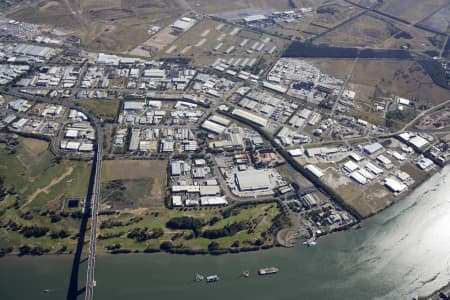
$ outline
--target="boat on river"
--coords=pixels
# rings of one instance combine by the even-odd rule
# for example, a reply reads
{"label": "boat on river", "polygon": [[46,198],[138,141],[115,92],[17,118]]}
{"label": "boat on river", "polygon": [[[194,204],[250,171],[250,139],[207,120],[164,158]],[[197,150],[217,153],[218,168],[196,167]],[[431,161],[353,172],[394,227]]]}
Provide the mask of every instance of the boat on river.
{"label": "boat on river", "polygon": [[270,267],[266,268],[263,268],[258,270],[258,274],[261,275],[268,275],[277,273],[279,270],[278,268],[274,267]]}
{"label": "boat on river", "polygon": [[216,282],[220,280],[220,279],[218,275],[209,275],[211,276],[206,276],[206,282],[209,283]]}
{"label": "boat on river", "polygon": [[198,274],[195,274],[194,282],[195,280],[195,282],[199,282],[204,280],[204,276],[197,273]]}

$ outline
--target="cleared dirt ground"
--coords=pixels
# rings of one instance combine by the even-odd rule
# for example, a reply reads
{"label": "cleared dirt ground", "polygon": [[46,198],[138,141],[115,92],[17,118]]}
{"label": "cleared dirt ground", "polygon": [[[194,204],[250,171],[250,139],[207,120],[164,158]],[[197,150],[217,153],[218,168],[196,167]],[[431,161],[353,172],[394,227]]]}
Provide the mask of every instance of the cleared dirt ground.
{"label": "cleared dirt ground", "polygon": [[313,22],[320,25],[331,28],[356,15],[362,11],[362,9],[351,5],[342,0],[336,1],[331,1],[323,3],[323,5],[318,7],[314,16]]}
{"label": "cleared dirt ground", "polygon": [[410,50],[417,51],[438,51],[441,49],[435,46],[430,40],[434,38],[436,34],[419,29],[415,27],[408,26],[401,24],[396,24],[397,28],[401,29],[401,31],[393,35],[389,38],[385,40],[380,42],[377,46],[382,48],[393,49],[399,49],[406,44]]}
{"label": "cleared dirt ground", "polygon": [[395,197],[382,185],[378,183],[371,184],[370,186],[362,186],[355,184],[355,182],[348,178],[338,173],[334,170],[330,170],[320,179],[329,186],[344,199],[345,203],[355,209],[361,216],[366,217],[379,211],[395,201]]}
{"label": "cleared dirt ground", "polygon": [[420,119],[416,127],[417,128],[421,130],[441,130],[450,127],[450,107],[448,104],[447,106]]}
{"label": "cleared dirt ground", "polygon": [[326,43],[334,46],[351,47],[367,47],[374,46],[383,41],[389,38],[401,30],[391,22],[381,17],[373,15],[367,14],[361,16],[321,37],[314,42],[317,44]]}
{"label": "cleared dirt ground", "polygon": [[82,44],[90,50],[120,52],[131,50],[151,37],[147,31],[152,24],[163,26],[170,24],[185,11],[179,9],[178,1],[173,0],[55,0],[50,2],[44,1],[38,4],[28,6],[8,16],[15,19],[32,23],[52,25],[72,30],[82,38]]}
{"label": "cleared dirt ground", "polygon": [[41,2],[37,4],[27,6],[20,10],[8,16],[10,18],[37,24],[45,24],[54,25],[58,27],[62,27],[68,29],[74,29],[80,27],[80,25],[67,6],[63,0],[56,0],[49,3],[45,2]]}
{"label": "cleared dirt ground", "polygon": [[383,5],[381,6],[380,10],[395,16],[406,20],[412,22],[418,22],[437,11],[444,6],[449,4],[449,0],[435,0],[431,1],[427,0],[385,0]]}
{"label": "cleared dirt ground", "polygon": [[351,73],[352,67],[354,63],[354,59],[306,59],[304,60],[312,64],[318,68],[323,72],[333,76],[337,78],[343,79]]}
{"label": "cleared dirt ground", "polygon": [[[289,0],[249,0],[245,1],[239,0],[226,0],[228,1],[220,0],[185,0],[195,11],[208,14],[221,13],[225,11],[230,11],[242,9],[255,8],[261,8],[263,9],[272,8],[275,10],[285,10],[290,9]],[[313,1],[294,1],[297,2],[303,2],[308,3]]]}
{"label": "cleared dirt ground", "polygon": [[160,50],[164,48],[178,38],[178,36],[174,34],[170,26],[167,26],[161,30],[146,41],[129,52],[130,54],[135,55],[142,56],[146,56],[150,57]]}
{"label": "cleared dirt ground", "polygon": [[351,83],[359,84],[364,86],[373,87],[377,87],[398,96],[409,98],[418,98],[418,105],[422,104],[431,105],[440,103],[450,98],[450,91],[442,88],[434,84],[428,75],[419,64],[413,61],[379,60],[358,60],[354,68],[352,76]]}
{"label": "cleared dirt ground", "polygon": [[121,190],[122,199],[116,203],[112,203],[113,206],[122,207],[120,206],[147,207],[163,207],[167,180],[167,161],[163,160],[111,160],[103,162],[102,180],[104,189],[103,196],[107,196],[109,192],[107,188],[109,183],[113,181],[120,181],[125,188]]}
{"label": "cleared dirt ground", "polygon": [[440,32],[445,33],[446,33],[449,28],[450,24],[450,3],[449,5],[441,9],[436,13],[421,22],[420,24],[427,27]]}

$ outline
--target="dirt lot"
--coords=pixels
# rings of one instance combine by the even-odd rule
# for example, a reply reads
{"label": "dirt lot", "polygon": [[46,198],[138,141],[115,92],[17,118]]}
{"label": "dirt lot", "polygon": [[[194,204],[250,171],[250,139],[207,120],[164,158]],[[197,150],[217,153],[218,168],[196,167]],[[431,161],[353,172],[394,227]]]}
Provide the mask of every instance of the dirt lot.
{"label": "dirt lot", "polygon": [[373,5],[378,3],[378,0],[354,0],[356,1],[352,1],[354,2],[367,7],[373,6]]}
{"label": "dirt lot", "polygon": [[[286,10],[290,9],[289,0],[250,0],[246,1],[236,0],[230,0],[226,1],[220,0],[187,0],[187,2],[191,8],[200,13],[210,14],[221,13],[227,11],[232,11],[242,9],[256,8],[267,9],[282,10]],[[307,3],[312,1],[294,1],[297,2],[305,2]]]}
{"label": "dirt lot", "polygon": [[105,121],[112,122],[114,121],[120,106],[120,101],[116,99],[105,100],[89,99],[84,99],[80,100],[73,101],[81,106],[88,109],[99,117]]}
{"label": "dirt lot", "polygon": [[344,176],[333,170],[328,170],[325,176],[320,179],[327,185],[331,187],[343,198],[347,205],[348,205],[355,209],[361,216],[365,217],[379,211],[389,205],[393,198],[392,194],[383,186],[377,183],[372,184],[363,188],[349,178]]}
{"label": "dirt lot", "polygon": [[430,78],[418,63],[411,61],[379,60],[358,60],[354,68],[352,76],[351,83],[359,84],[370,87],[376,87],[389,92],[394,95],[409,98],[414,98],[418,99],[418,105],[424,104],[429,105],[434,105],[442,102],[446,100],[450,97],[450,91],[446,90],[435,85]]}
{"label": "dirt lot", "polygon": [[362,12],[362,9],[351,5],[341,0],[337,0],[339,1],[334,1],[330,3],[327,3],[321,6],[317,7],[316,13],[313,22],[326,27],[331,28],[358,14],[358,13]]}
{"label": "dirt lot", "polygon": [[432,14],[444,6],[448,4],[448,0],[435,0],[431,1],[415,0],[404,0],[400,1],[396,0],[385,0],[383,5],[381,6],[380,10],[400,18],[405,19],[411,22],[418,22],[422,20],[428,16]]}
{"label": "dirt lot", "polygon": [[444,33],[446,33],[450,25],[450,6],[448,6],[443,8],[428,18],[421,22],[421,25],[425,26],[434,30]]}
{"label": "dirt lot", "polygon": [[307,62],[312,64],[318,68],[323,72],[333,76],[340,79],[344,79],[348,75],[351,73],[353,64],[355,59],[305,59]]}
{"label": "dirt lot", "polygon": [[164,204],[164,200],[167,178],[167,161],[153,160],[110,160],[104,162],[102,175],[103,189],[103,199],[107,201],[111,205],[116,208],[127,207],[162,207]]}
{"label": "dirt lot", "polygon": [[360,13],[362,9],[350,5],[342,0],[336,1],[318,1],[309,6],[316,8],[322,12],[320,13],[315,12],[306,14],[295,22],[289,23],[282,21],[278,21],[276,27],[268,28],[269,31],[283,36],[289,38],[293,36],[302,39],[306,39],[312,36],[310,33],[319,34],[330,28],[331,28]]}
{"label": "dirt lot", "polygon": [[441,49],[435,45],[429,40],[435,38],[435,34],[413,27],[408,26],[401,24],[397,24],[397,26],[401,31],[389,38],[384,41],[379,43],[378,47],[393,49],[399,49],[406,44],[410,50],[419,51],[438,51]]}
{"label": "dirt lot", "polygon": [[178,35],[173,34],[173,32],[170,26],[167,26],[154,35],[142,44],[130,51],[129,53],[133,55],[146,56],[150,57],[151,56],[171,43],[177,39]]}
{"label": "dirt lot", "polygon": [[426,116],[422,118],[416,126],[418,129],[423,130],[439,130],[443,129],[448,128],[450,127],[450,106],[446,107]]}
{"label": "dirt lot", "polygon": [[381,60],[369,59],[365,60],[359,59],[355,62],[349,59],[309,59],[305,60],[318,67],[323,72],[338,78],[344,79],[346,76],[351,75],[347,88],[356,92],[355,100],[369,104],[381,94],[384,96],[398,96],[408,98],[417,98],[419,104],[434,105],[442,102],[450,98],[450,91],[444,89],[434,84],[428,75],[419,64],[411,60]]}
{"label": "dirt lot", "polygon": [[35,5],[31,5],[27,6],[20,10],[8,16],[10,18],[37,24],[47,24],[65,28],[68,29],[72,29],[80,27],[80,25],[76,19],[64,3],[64,0],[57,0],[55,1],[51,1],[51,3],[47,3],[44,1]]}
{"label": "dirt lot", "polygon": [[8,17],[33,23],[53,25],[75,31],[81,37],[83,46],[91,50],[121,52],[131,50],[151,37],[148,33],[149,26],[153,24],[161,26],[168,25],[181,15],[182,11],[180,10],[176,0],[154,0],[150,1],[142,0],[72,0],[68,1],[56,0],[49,3],[45,3],[27,6]]}
{"label": "dirt lot", "polygon": [[334,46],[349,47],[367,47],[374,46],[388,39],[392,36],[400,31],[400,29],[390,21],[378,16],[371,14],[365,14],[338,28],[323,36],[315,41],[316,44],[330,44]]}

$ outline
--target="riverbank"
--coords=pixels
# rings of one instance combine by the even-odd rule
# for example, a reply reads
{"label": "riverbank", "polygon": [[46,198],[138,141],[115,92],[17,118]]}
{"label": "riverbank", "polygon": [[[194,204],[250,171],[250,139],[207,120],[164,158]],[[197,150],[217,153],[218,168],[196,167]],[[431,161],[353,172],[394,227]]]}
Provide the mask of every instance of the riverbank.
{"label": "riverbank", "polygon": [[[115,254],[167,252],[173,254],[185,254],[189,255],[206,254],[214,255],[255,251],[269,249],[278,245],[275,234],[280,230],[290,226],[290,221],[286,210],[280,201],[273,200],[239,203],[226,207],[202,208],[201,207],[172,209],[160,208],[115,211],[99,213],[99,232],[97,246],[98,254]],[[8,242],[8,251],[4,251],[6,255],[34,255],[72,253],[72,248],[67,248],[63,251],[51,251],[51,242],[60,243],[68,239],[73,240],[71,235],[53,239],[45,232],[35,237],[24,237],[25,232],[20,228],[25,228],[23,224],[24,220],[18,218],[16,222],[19,227],[13,234],[21,236],[20,243]],[[5,211],[16,211],[13,207]],[[32,227],[34,232],[40,228]],[[46,242],[45,247],[40,242]]]}
{"label": "riverbank", "polygon": [[448,284],[442,287],[431,294],[427,296],[423,297],[419,297],[418,300],[440,300],[443,298],[439,296],[442,295],[442,294],[448,297],[450,296],[450,281]]}
{"label": "riverbank", "polygon": [[[450,167],[445,167],[403,200],[372,217],[361,222],[361,228],[357,230],[348,230],[323,237],[318,246],[312,248],[300,246],[286,249],[276,248],[266,251],[216,256],[195,256],[159,254],[100,255],[96,261],[96,282],[95,297],[99,300],[158,298],[191,300],[209,298],[224,300],[233,297],[265,300],[280,299],[279,290],[283,291],[283,300],[306,299],[352,300],[382,299],[391,300],[406,299],[429,294],[448,283],[450,278],[447,272],[447,263],[450,259],[448,249],[450,245],[450,202],[448,198],[450,191]],[[60,290],[68,286],[68,276],[72,260],[69,256],[48,256],[39,258],[31,257],[8,257],[0,260],[0,290],[5,299],[64,299],[66,294]],[[195,273],[206,275],[217,274],[222,279],[213,285],[193,282]],[[255,275],[258,268],[274,266],[281,270],[276,275],[260,277]],[[80,272],[81,287],[85,279],[84,266],[82,262]],[[250,278],[241,278],[242,270],[250,270]],[[43,288],[56,291],[44,294]]]}
{"label": "riverbank", "polygon": [[[234,254],[245,252],[252,252],[270,249],[274,247],[293,247],[301,237],[295,233],[295,228],[282,228],[287,224],[278,224],[276,232],[271,229],[276,216],[285,216],[286,212],[281,212],[279,203],[277,209],[270,212],[274,205],[265,207],[264,203],[241,205],[241,208],[233,212],[233,208],[207,210],[191,209],[171,210],[169,215],[159,212],[149,211],[145,213],[142,209],[138,214],[132,212],[108,214],[101,216],[98,255],[144,253],[148,254],[163,252],[174,254],[197,255],[211,255]],[[152,231],[150,224],[153,228],[164,227],[171,218],[178,218],[183,217],[198,218],[207,221],[202,230],[208,230],[220,235],[220,231],[234,224],[245,221],[250,218],[250,224],[259,223],[253,228],[252,233],[241,234],[239,230],[229,236],[206,239],[199,231],[198,236],[194,236],[196,229],[184,227],[179,229],[173,228],[164,230],[171,230],[169,235],[163,232],[161,237],[154,238],[149,235]],[[411,194],[428,179],[424,177],[421,182],[416,182],[416,187],[405,193],[394,202],[390,203],[385,209],[395,204]],[[32,252],[23,253],[17,250],[6,254],[6,256],[22,255],[60,255],[65,253],[56,253],[40,252],[36,254]],[[348,230],[354,228],[355,224],[341,229],[322,233],[320,239],[335,232]],[[270,230],[270,236],[263,233]],[[258,240],[264,235],[265,240]],[[441,170],[437,168],[433,174]],[[267,201],[268,204],[277,202]],[[73,252],[66,252],[68,256]],[[248,227],[243,229],[249,231]]]}

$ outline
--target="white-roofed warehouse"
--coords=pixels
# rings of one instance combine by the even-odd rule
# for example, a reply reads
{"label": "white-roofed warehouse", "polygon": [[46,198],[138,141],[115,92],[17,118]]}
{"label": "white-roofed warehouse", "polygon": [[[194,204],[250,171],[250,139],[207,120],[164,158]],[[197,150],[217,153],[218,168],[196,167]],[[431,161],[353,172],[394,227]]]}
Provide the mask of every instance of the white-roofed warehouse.
{"label": "white-roofed warehouse", "polygon": [[232,113],[233,114],[252,122],[262,127],[268,126],[267,125],[268,122],[267,119],[250,112],[245,110],[239,109],[234,109]]}
{"label": "white-roofed warehouse", "polygon": [[364,151],[368,154],[370,155],[374,153],[383,149],[383,147],[380,143],[376,142],[375,143],[364,146]]}
{"label": "white-roofed warehouse", "polygon": [[310,165],[306,165],[305,168],[312,173],[312,174],[318,178],[322,177],[324,174],[322,170],[314,165],[308,164]]}
{"label": "white-roofed warehouse", "polygon": [[210,131],[214,133],[219,134],[223,133],[226,128],[223,126],[217,123],[209,121],[210,120],[205,120],[201,127],[202,128],[206,130]]}
{"label": "white-roofed warehouse", "polygon": [[245,171],[237,172],[235,175],[235,180],[239,190],[244,191],[260,190],[265,189],[270,189],[270,183],[269,174],[271,173],[266,170],[247,170]]}
{"label": "white-roofed warehouse", "polygon": [[393,178],[386,178],[384,182],[387,187],[392,191],[398,193],[403,191],[407,189],[407,186],[404,184]]}

